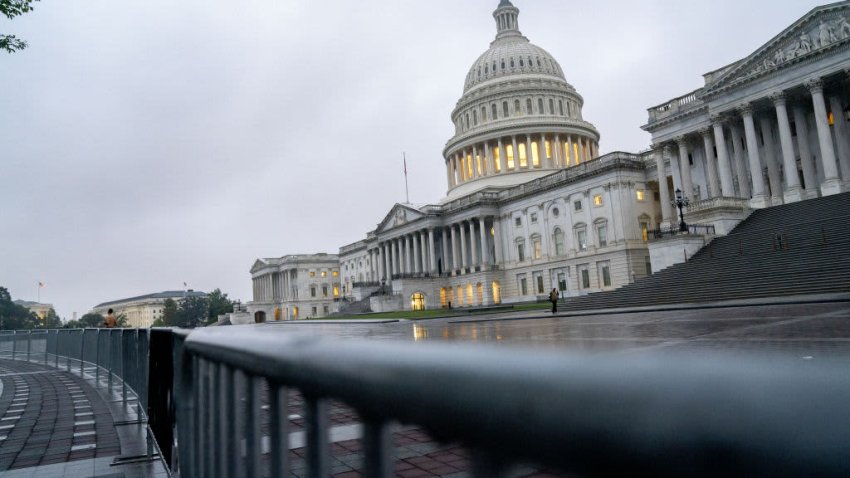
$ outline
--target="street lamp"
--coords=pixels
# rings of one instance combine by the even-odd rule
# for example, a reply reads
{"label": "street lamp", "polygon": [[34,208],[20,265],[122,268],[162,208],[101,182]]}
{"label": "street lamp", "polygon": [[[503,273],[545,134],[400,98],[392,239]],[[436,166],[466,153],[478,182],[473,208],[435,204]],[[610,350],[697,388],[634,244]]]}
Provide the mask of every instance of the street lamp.
{"label": "street lamp", "polygon": [[673,206],[678,208],[680,221],[679,228],[679,232],[688,232],[688,227],[684,219],[683,212],[683,208],[689,206],[689,199],[685,197],[680,189],[677,189],[675,192],[676,199],[670,202]]}

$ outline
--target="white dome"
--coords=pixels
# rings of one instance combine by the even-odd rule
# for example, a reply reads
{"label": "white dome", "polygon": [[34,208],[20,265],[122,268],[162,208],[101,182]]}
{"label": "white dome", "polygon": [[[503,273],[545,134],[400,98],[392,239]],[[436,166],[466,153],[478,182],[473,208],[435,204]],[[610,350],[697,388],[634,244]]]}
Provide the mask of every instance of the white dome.
{"label": "white dome", "polygon": [[545,50],[529,42],[527,38],[520,36],[512,36],[495,40],[489,49],[480,56],[472,66],[466,78],[464,93],[479,84],[494,79],[508,76],[525,75],[545,75],[566,81],[562,69],[556,60]]}

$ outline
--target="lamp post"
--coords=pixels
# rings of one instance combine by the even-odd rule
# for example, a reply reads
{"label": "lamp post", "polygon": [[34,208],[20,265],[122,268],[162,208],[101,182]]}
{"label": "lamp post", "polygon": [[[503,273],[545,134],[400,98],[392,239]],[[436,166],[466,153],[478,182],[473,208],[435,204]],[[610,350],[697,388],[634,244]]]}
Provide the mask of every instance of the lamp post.
{"label": "lamp post", "polygon": [[675,194],[676,199],[670,202],[673,206],[678,208],[680,221],[679,226],[679,232],[688,232],[688,227],[684,219],[683,212],[683,208],[689,206],[689,198],[685,197],[680,189],[676,189]]}

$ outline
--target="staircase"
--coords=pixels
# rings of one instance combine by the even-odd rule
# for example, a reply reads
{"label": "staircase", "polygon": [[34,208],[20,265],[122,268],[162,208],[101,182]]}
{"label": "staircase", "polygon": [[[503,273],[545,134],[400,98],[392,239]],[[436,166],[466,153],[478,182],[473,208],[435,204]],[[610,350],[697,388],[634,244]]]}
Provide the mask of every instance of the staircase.
{"label": "staircase", "polygon": [[672,266],[614,291],[597,293],[566,301],[562,307],[568,311],[692,303],[827,293],[850,292],[850,193],[835,195],[756,211],[724,237],[718,237],[692,257],[690,261]]}

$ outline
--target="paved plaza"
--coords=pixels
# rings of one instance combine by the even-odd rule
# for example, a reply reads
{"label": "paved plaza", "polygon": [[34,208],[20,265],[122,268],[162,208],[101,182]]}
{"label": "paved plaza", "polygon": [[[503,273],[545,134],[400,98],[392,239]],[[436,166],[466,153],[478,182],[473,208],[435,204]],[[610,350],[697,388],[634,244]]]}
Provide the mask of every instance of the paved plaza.
{"label": "paved plaza", "polygon": [[[793,298],[773,300],[771,304],[741,304],[730,306],[693,307],[554,315],[545,311],[507,312],[416,321],[402,320],[270,323],[252,326],[271,334],[317,334],[346,340],[407,341],[414,347],[426,342],[447,341],[470,346],[493,346],[506,348],[531,347],[543,353],[573,353],[592,356],[613,355],[627,359],[632,354],[699,354],[708,358],[715,356],[769,354],[780,367],[783,361],[805,361],[816,367],[819,360],[850,360],[850,297],[835,295],[808,302]],[[159,461],[127,462],[126,458],[145,454],[144,436],[132,401],[124,405],[118,387],[110,393],[103,375],[95,388],[94,368],[87,368],[81,379],[78,367],[54,369],[39,363],[0,359],[0,477],[79,476],[116,477],[168,476]],[[438,442],[422,427],[398,424],[392,437],[396,477],[470,477],[470,454],[460,444]],[[362,477],[362,423],[356,412],[344,404],[333,400],[329,402],[330,473],[335,477]],[[291,476],[306,476],[303,397],[295,390],[289,392],[289,440]],[[511,476],[522,477],[568,476],[530,464],[517,466]],[[269,465],[269,429],[262,429],[263,465]],[[268,424],[268,395],[264,388],[261,423]]]}

